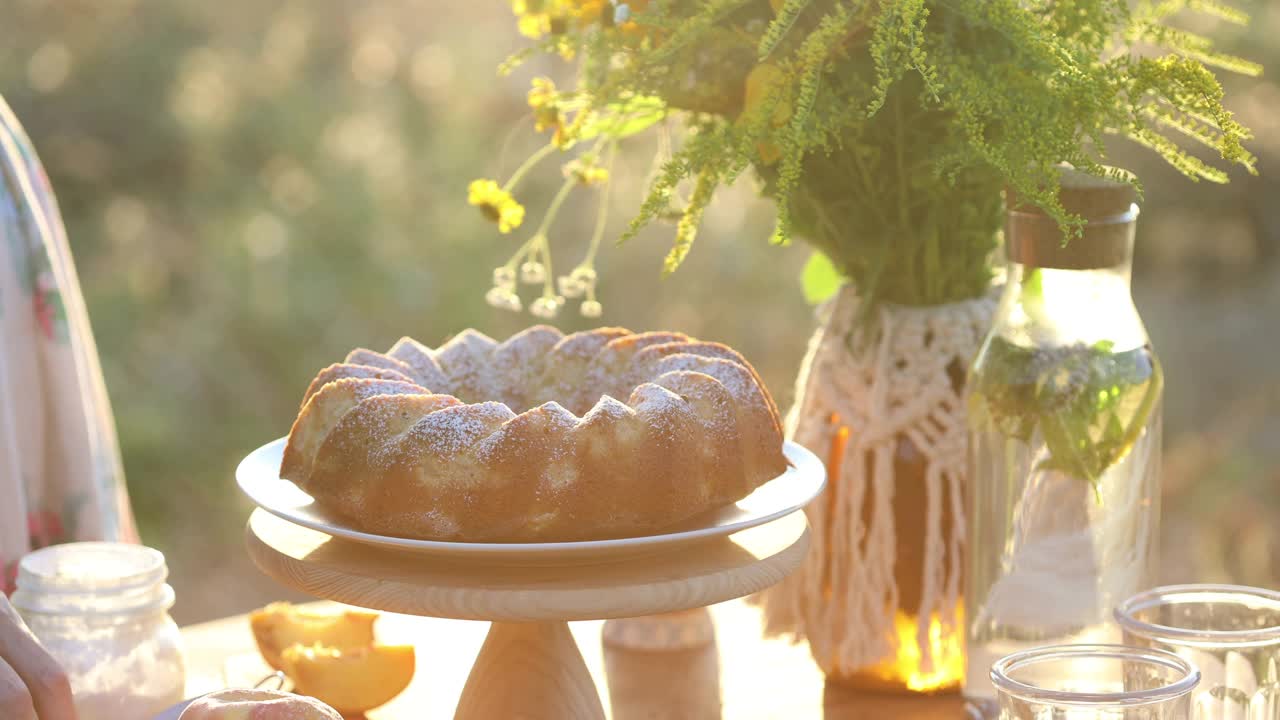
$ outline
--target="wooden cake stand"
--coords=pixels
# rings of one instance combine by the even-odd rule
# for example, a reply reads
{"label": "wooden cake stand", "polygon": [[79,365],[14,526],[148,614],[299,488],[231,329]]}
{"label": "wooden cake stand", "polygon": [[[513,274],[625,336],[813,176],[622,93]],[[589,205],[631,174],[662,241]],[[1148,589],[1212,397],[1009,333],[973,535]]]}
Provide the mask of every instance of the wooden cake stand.
{"label": "wooden cake stand", "polygon": [[282,584],[317,597],[388,612],[444,618],[493,622],[468,678],[455,714],[455,720],[525,719],[530,720],[604,720],[600,698],[565,622],[641,616],[707,606],[757,592],[778,582],[798,567],[809,544],[805,515],[798,511],[769,523],[666,553],[599,559],[598,564],[503,566],[383,548],[334,537],[298,526],[258,509],[251,515],[246,532],[249,555],[261,570]]}

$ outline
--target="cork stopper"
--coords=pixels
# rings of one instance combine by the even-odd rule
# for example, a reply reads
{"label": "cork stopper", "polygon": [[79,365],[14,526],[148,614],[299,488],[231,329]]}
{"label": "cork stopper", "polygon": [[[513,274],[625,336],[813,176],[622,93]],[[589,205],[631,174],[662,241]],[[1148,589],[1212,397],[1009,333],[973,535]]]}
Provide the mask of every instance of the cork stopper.
{"label": "cork stopper", "polygon": [[1119,266],[1129,259],[1132,244],[1133,226],[1137,216],[1136,190],[1129,182],[1091,175],[1070,167],[1061,167],[1059,199],[1068,213],[1082,217],[1086,223],[1080,236],[1067,240],[1062,229],[1044,210],[1028,202],[1023,202],[1011,188],[1006,194],[1006,250],[1009,260],[1030,266],[1063,269],[1094,269]]}

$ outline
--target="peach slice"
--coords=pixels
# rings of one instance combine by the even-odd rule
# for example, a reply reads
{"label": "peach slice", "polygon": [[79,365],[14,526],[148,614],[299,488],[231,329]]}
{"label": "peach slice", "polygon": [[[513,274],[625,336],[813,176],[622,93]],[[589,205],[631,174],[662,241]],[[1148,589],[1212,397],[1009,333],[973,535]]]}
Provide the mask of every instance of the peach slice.
{"label": "peach slice", "polygon": [[318,644],[338,648],[370,646],[374,643],[374,621],[379,617],[377,613],[351,610],[325,613],[307,612],[285,602],[277,602],[251,613],[249,617],[250,625],[260,653],[266,662],[274,669],[283,670],[281,651],[297,643],[308,646]]}
{"label": "peach slice", "polygon": [[414,647],[406,645],[337,648],[318,645],[305,646],[298,644],[284,649],[281,655],[284,671],[293,682],[296,692],[314,697],[346,714],[359,714],[387,703],[406,688],[414,676],[415,664]]}

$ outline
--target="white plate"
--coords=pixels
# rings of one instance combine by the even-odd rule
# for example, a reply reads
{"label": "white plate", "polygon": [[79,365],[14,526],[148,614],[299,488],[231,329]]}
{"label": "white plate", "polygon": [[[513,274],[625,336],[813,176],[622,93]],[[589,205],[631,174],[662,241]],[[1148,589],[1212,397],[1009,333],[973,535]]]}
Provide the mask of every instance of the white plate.
{"label": "white plate", "polygon": [[752,494],[734,504],[706,513],[673,527],[663,534],[591,541],[536,543],[478,543],[433,541],[378,535],[355,530],[329,514],[308,495],[290,481],[279,478],[281,459],[286,440],[282,438],[262,446],[245,457],[236,470],[237,482],[243,492],[259,507],[290,522],[333,536],[382,547],[471,561],[554,565],[606,561],[613,558],[670,550],[676,547],[734,533],[766,523],[801,509],[821,492],[825,484],[825,468],[815,455],[798,444],[786,441],[783,450],[791,465],[784,473],[756,489]]}

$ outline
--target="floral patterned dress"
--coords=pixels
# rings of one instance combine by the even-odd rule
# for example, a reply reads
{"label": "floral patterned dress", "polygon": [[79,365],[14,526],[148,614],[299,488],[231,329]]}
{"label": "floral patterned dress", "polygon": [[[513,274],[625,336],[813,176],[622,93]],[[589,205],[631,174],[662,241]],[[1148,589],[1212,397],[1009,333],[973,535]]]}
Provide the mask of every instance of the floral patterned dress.
{"label": "floral patterned dress", "polygon": [[97,354],[59,211],[41,164],[8,105],[0,97],[0,570],[0,588],[11,593],[18,561],[27,551],[55,543],[80,540],[138,541],[127,497],[113,420]]}

